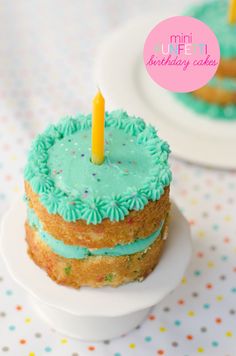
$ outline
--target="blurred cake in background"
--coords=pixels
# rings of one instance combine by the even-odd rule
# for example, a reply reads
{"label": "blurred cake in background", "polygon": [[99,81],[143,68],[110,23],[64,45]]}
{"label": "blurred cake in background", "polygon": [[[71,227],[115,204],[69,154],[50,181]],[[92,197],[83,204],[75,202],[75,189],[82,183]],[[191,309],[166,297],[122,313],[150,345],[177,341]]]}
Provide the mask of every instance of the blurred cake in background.
{"label": "blurred cake in background", "polygon": [[213,118],[225,120],[232,120],[236,119],[236,24],[229,23],[229,0],[218,0],[203,3],[190,8],[186,14],[187,15],[198,19],[207,24],[214,32],[219,42],[221,55],[221,60],[215,76],[204,86],[190,93],[177,93],[176,97],[196,111],[209,116]]}

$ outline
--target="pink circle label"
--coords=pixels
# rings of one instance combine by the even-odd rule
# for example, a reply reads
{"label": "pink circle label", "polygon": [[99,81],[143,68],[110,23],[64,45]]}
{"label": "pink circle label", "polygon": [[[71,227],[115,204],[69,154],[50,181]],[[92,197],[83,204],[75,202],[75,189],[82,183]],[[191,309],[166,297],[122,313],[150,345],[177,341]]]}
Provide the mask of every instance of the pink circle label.
{"label": "pink circle label", "polygon": [[145,42],[144,49],[144,63],[149,74],[154,81],[162,87],[174,92],[190,92],[204,86],[214,75],[218,67],[220,59],[220,50],[217,38],[211,29],[203,22],[194,18],[185,16],[175,16],[167,19],[159,23],[149,34]]}

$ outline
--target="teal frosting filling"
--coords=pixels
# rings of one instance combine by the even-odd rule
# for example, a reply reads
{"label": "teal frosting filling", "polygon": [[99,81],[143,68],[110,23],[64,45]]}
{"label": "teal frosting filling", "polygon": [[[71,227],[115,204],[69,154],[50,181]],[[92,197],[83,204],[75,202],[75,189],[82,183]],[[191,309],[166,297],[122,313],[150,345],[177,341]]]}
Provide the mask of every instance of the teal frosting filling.
{"label": "teal frosting filling", "polygon": [[216,76],[206,84],[211,87],[219,88],[223,89],[227,91],[231,91],[236,92],[236,81],[235,79],[227,78],[219,78]]}
{"label": "teal frosting filling", "polygon": [[38,194],[42,203],[49,213],[61,215],[65,221],[75,221],[83,218],[89,224],[99,224],[105,217],[113,221],[121,221],[132,210],[142,210],[149,200],[155,201],[159,199],[164,192],[164,188],[170,184],[171,178],[171,173],[168,163],[168,158],[170,151],[168,144],[157,136],[156,130],[150,125],[146,125],[141,118],[128,116],[126,112],[119,110],[105,114],[105,162],[101,165],[95,165],[91,163],[91,115],[79,115],[75,117],[67,117],[63,119],[56,125],[51,125],[41,134],[37,136],[33,143],[24,172],[25,180],[29,182],[34,192]]}
{"label": "teal frosting filling", "polygon": [[188,107],[189,108],[195,111],[200,114],[205,115],[206,118],[224,121],[231,121],[236,120],[236,105],[232,104],[232,105],[223,106],[214,104],[210,104],[205,101],[199,99],[195,97],[190,93],[174,93],[173,95],[182,103]]}
{"label": "teal frosting filling", "polygon": [[202,21],[208,25],[212,29],[216,36],[218,40],[220,46],[221,56],[223,58],[231,58],[236,57],[236,25],[229,24],[228,20],[229,4],[229,0],[218,0],[216,1],[211,1],[205,2],[199,5],[194,6],[189,9],[185,15],[194,17]]}
{"label": "teal frosting filling", "polygon": [[84,259],[90,256],[122,256],[129,255],[144,251],[152,245],[152,244],[158,237],[160,235],[163,224],[163,221],[160,227],[156,231],[146,238],[142,239],[135,240],[134,242],[124,245],[119,244],[112,248],[90,249],[85,247],[81,247],[72,245],[66,245],[61,241],[56,239],[44,231],[43,232],[42,226],[38,218],[32,208],[28,208],[27,214],[29,225],[33,228],[37,230],[41,238],[52,250],[56,254],[66,258],[80,259]]}

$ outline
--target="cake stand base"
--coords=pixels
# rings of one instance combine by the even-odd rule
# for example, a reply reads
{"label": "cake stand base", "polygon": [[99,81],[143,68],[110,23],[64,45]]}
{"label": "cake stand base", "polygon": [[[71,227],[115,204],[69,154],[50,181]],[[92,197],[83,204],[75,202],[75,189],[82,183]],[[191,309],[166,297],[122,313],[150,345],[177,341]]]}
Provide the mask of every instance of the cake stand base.
{"label": "cake stand base", "polygon": [[129,332],[143,322],[151,308],[147,308],[139,311],[120,316],[112,317],[106,317],[82,316],[74,315],[63,310],[59,310],[52,306],[50,306],[33,297],[30,297],[30,301],[38,315],[48,324],[54,329],[61,333],[70,337],[88,341],[103,341],[121,336]]}
{"label": "cake stand base", "polygon": [[134,282],[115,288],[108,287],[98,288],[85,287],[77,289],[59,285],[50,279],[45,272],[38,267],[29,257],[27,253],[27,246],[25,240],[24,222],[26,218],[26,206],[20,199],[13,206],[4,217],[2,224],[0,247],[2,255],[13,278],[27,291],[34,306],[40,316],[54,329],[69,336],[85,340],[99,341],[118,337],[130,331],[143,321],[150,309],[163,299],[178,285],[191,258],[192,250],[190,231],[188,224],[176,205],[172,202],[168,237],[159,264],[149,276],[142,282]]}

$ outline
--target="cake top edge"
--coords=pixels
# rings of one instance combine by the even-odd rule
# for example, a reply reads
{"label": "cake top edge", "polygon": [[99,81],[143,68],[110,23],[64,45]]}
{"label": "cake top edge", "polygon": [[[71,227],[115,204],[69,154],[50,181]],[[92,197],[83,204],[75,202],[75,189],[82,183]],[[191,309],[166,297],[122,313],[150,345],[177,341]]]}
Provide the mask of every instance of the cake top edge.
{"label": "cake top edge", "polygon": [[164,192],[165,187],[169,186],[172,177],[168,161],[170,150],[169,146],[166,142],[159,138],[154,127],[145,123],[143,119],[135,116],[129,116],[123,109],[105,113],[105,162],[100,166],[92,164],[90,159],[91,123],[91,114],[87,115],[79,114],[74,117],[68,116],[60,120],[58,124],[50,124],[43,133],[38,135],[33,142],[29,154],[27,164],[24,171],[24,177],[34,192],[39,195],[40,201],[50,214],[60,214],[64,220],[71,222],[82,219],[86,220],[88,224],[98,224],[107,218],[112,221],[121,221],[133,210],[142,210],[149,201],[158,201]]}

